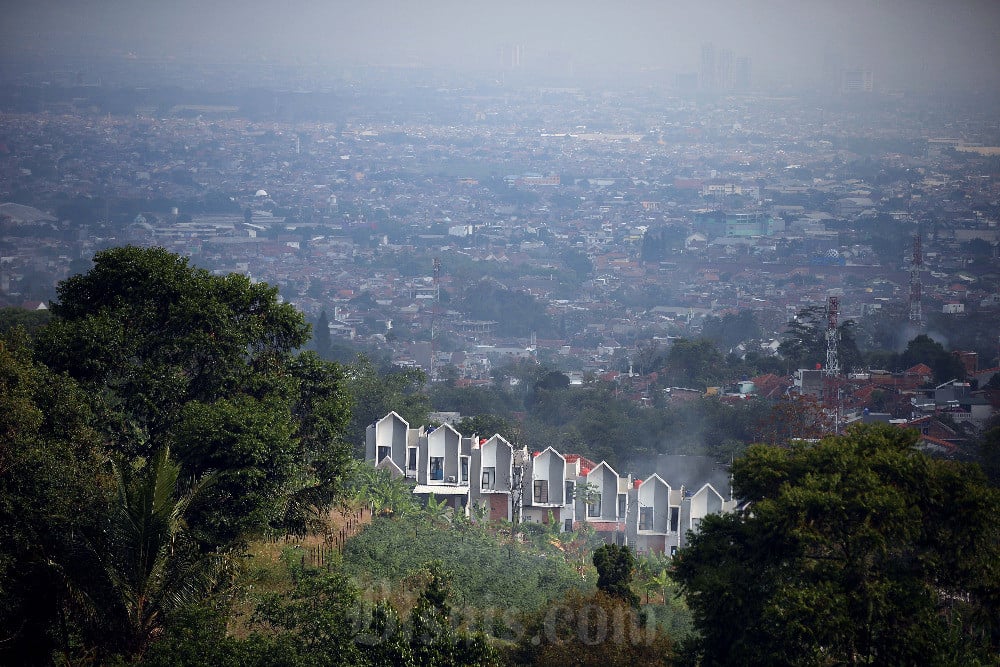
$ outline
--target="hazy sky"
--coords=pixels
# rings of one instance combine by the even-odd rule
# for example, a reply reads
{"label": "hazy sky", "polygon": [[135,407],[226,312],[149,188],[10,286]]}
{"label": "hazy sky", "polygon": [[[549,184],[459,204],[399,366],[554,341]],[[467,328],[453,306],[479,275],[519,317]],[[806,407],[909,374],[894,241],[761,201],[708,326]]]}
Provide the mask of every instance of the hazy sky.
{"label": "hazy sky", "polygon": [[477,0],[273,0],[5,0],[0,29],[0,57],[11,58],[20,50],[34,52],[77,50],[111,54],[133,51],[137,56],[315,63],[427,64],[470,69],[497,69],[501,45],[521,45],[523,68],[572,68],[576,76],[622,67],[661,70],[667,74],[698,71],[701,43],[708,42],[752,59],[755,80],[818,80],[825,60],[836,54],[844,66],[870,65],[882,87],[908,86],[918,81],[931,85],[960,83],[993,90],[1000,88],[1000,0],[604,0],[499,0],[487,3]]}

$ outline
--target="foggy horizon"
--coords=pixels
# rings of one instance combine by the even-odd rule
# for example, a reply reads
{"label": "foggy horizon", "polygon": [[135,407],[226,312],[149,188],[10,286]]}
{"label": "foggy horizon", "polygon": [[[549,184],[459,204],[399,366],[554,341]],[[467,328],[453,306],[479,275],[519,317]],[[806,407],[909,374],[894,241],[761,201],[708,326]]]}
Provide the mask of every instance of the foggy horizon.
{"label": "foggy horizon", "polygon": [[589,79],[615,73],[642,73],[669,84],[678,75],[697,74],[704,43],[750,60],[755,86],[816,84],[832,68],[871,68],[878,91],[960,89],[995,92],[1000,86],[1000,6],[985,0],[965,0],[950,3],[931,0],[851,0],[841,3],[770,0],[754,3],[721,0],[673,5],[657,2],[596,3],[510,1],[501,4],[445,0],[423,3],[377,0],[362,4],[297,0],[287,3],[218,1],[204,7],[191,0],[168,4],[114,0],[43,0],[7,9],[2,29],[2,58],[9,61],[36,58],[131,58],[198,63],[273,63],[304,67],[403,66],[486,73],[512,72],[553,75],[571,83],[585,84]]}

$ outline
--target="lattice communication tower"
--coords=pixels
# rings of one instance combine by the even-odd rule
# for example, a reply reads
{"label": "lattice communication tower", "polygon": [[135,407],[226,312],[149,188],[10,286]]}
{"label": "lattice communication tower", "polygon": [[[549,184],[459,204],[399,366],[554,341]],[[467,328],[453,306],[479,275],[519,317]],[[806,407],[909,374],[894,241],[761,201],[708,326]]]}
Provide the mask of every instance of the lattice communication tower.
{"label": "lattice communication tower", "polygon": [[912,258],[910,269],[909,294],[909,320],[918,325],[922,323],[922,286],[920,276],[920,272],[923,266],[922,253],[922,243],[920,234],[919,233],[914,236],[914,242]]}
{"label": "lattice communication tower", "polygon": [[826,351],[826,365],[823,373],[828,376],[838,376],[840,373],[840,369],[838,349],[840,338],[840,333],[838,327],[839,305],[839,297],[831,295],[828,299],[827,310]]}

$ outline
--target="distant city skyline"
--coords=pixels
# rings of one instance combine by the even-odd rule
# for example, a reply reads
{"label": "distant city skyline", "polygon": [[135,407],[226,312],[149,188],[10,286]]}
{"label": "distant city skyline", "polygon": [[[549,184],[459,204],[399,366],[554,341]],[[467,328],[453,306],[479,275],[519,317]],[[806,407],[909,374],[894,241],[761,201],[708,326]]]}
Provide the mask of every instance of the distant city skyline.
{"label": "distant city skyline", "polygon": [[822,84],[828,53],[838,52],[846,68],[870,67],[878,89],[964,88],[997,91],[1000,84],[1000,4],[987,0],[848,0],[841,2],[766,0],[751,3],[726,0],[669,4],[650,0],[615,3],[511,0],[501,3],[431,0],[421,3],[381,0],[359,3],[294,0],[279,2],[220,0],[203,4],[190,0],[163,3],[117,0],[38,0],[7,7],[0,31],[0,58],[7,62],[45,56],[169,58],[179,62],[267,62],[319,66],[393,65],[422,66],[485,72],[501,69],[502,62],[529,72],[553,73],[585,83],[587,79],[617,72],[643,72],[667,82],[678,75],[699,73],[701,46],[708,43],[752,62],[754,84]]}

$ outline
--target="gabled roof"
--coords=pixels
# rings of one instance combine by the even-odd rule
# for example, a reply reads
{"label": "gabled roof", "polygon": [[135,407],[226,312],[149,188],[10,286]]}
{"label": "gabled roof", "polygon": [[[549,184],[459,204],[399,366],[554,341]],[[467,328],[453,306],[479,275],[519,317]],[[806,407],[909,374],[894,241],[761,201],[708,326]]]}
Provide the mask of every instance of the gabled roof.
{"label": "gabled roof", "polygon": [[557,457],[566,461],[568,460],[568,456],[564,456],[552,446],[547,446],[543,451],[533,453],[532,458],[536,458],[544,454],[549,453],[555,454]]}
{"label": "gabled roof", "polygon": [[462,437],[461,433],[456,430],[451,424],[444,423],[428,433],[427,436],[430,437],[436,434],[443,429],[447,429],[453,432],[456,436],[460,438]]}
{"label": "gabled roof", "polygon": [[590,470],[587,474],[587,476],[593,475],[596,471],[602,467],[606,467],[612,474],[618,477],[618,473],[605,461],[601,461],[598,465]]}
{"label": "gabled roof", "polygon": [[513,451],[514,448],[512,444],[508,441],[501,434],[495,434],[488,438],[480,438],[479,446],[480,448],[490,443],[495,441],[501,443],[505,446],[509,448]]}
{"label": "gabled roof", "polygon": [[643,480],[638,480],[638,487],[644,486],[648,483],[653,483],[658,482],[668,487],[668,488],[672,488],[670,484],[656,473],[651,474],[653,475],[648,476]]}
{"label": "gabled roof", "polygon": [[725,500],[725,496],[717,489],[710,483],[706,483],[691,494],[693,496],[700,494],[707,489],[709,489],[723,500]]}
{"label": "gabled roof", "polygon": [[927,365],[922,363],[919,363],[908,369],[906,369],[905,374],[909,375],[932,376],[934,371]]}
{"label": "gabled roof", "polygon": [[378,420],[375,424],[379,424],[387,420],[395,419],[401,422],[409,429],[409,423],[397,413],[395,411],[391,411],[382,418]]}
{"label": "gabled roof", "polygon": [[787,377],[778,376],[773,374],[765,374],[751,379],[756,389],[756,393],[763,398],[771,398],[775,396],[783,394],[792,384]]}
{"label": "gabled roof", "polygon": [[926,445],[935,446],[945,450],[950,453],[954,453],[958,448],[954,443],[941,439],[926,435],[921,435],[918,441],[918,448],[922,442]]}
{"label": "gabled roof", "polygon": [[731,487],[729,471],[710,456],[684,455],[673,455],[666,454],[655,457],[650,463],[658,477],[668,482],[672,489],[677,489],[682,486],[687,490],[703,488],[706,484],[710,484],[724,498],[729,497]]}
{"label": "gabled roof", "polygon": [[404,472],[390,457],[386,457],[376,463],[375,468],[379,470],[385,469],[390,471],[390,475],[393,477],[401,477],[406,476]]}

